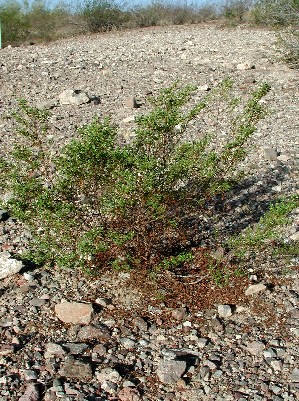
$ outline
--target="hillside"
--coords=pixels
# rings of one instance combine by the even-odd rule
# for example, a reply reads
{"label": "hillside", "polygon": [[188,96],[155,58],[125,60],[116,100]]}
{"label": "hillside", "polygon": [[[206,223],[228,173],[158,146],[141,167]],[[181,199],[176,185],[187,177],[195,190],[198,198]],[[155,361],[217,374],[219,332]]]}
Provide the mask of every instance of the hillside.
{"label": "hillside", "polygon": [[[299,259],[273,258],[267,251],[260,260],[254,257],[247,261],[246,275],[222,287],[213,284],[209,288],[199,275],[184,281],[166,275],[153,283],[145,276],[131,272],[104,272],[98,277],[91,279],[77,271],[40,267],[27,270],[0,280],[0,400],[40,401],[71,400],[93,401],[116,400],[124,401],[245,400],[296,400],[299,389],[298,343],[299,333]],[[277,196],[298,193],[299,175],[299,74],[279,60],[275,32],[261,29],[222,29],[209,24],[200,25],[152,28],[79,37],[44,45],[2,49],[0,53],[0,155],[8,154],[15,140],[15,127],[10,115],[16,107],[18,98],[25,98],[33,105],[49,108],[51,112],[51,128],[48,134],[52,141],[54,153],[77,135],[77,128],[91,121],[94,116],[110,116],[119,125],[124,141],[130,141],[135,117],[150,109],[148,98],[176,81],[198,86],[198,96],[207,92],[228,76],[234,80],[237,92],[245,96],[263,82],[268,82],[272,91],[262,100],[270,112],[260,123],[251,141],[252,148],[242,166],[250,171],[248,182],[227,203],[220,230],[229,232],[233,227],[246,225],[247,217],[253,222]],[[30,234],[19,222],[2,212],[0,224],[0,252],[14,253],[26,249]],[[221,142],[224,121],[218,122],[219,110],[209,109],[203,120],[195,122],[189,130],[192,138],[202,130],[216,130]],[[60,96],[65,90],[81,91],[86,95],[81,104],[70,104]],[[299,233],[299,209],[292,213],[292,220],[284,233],[286,239]],[[204,227],[202,246],[208,246],[209,227]]]}

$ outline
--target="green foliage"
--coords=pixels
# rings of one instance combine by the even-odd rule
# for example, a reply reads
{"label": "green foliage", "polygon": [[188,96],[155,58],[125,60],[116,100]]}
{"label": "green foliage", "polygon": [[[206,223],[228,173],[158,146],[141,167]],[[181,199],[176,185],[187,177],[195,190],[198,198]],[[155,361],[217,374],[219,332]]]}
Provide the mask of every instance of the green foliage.
{"label": "green foliage", "polygon": [[235,255],[242,259],[249,253],[268,246],[270,242],[274,251],[277,253],[296,254],[295,249],[297,249],[297,254],[299,254],[298,248],[298,244],[294,246],[294,244],[284,244],[281,238],[282,229],[290,222],[288,216],[291,211],[299,207],[299,195],[294,195],[288,198],[284,198],[271,205],[268,211],[259,221],[255,226],[249,227],[239,234],[231,238],[228,243],[229,247],[231,248]]}
{"label": "green foliage", "polygon": [[[264,83],[246,101],[238,103],[238,109],[232,109],[230,93],[232,82],[227,79],[195,104],[188,106],[192,102],[196,88],[191,86],[181,88],[176,84],[164,90],[152,100],[153,109],[146,115],[142,115],[137,119],[134,140],[123,147],[119,145],[117,128],[108,118],[100,122],[97,118],[90,124],[81,128],[80,137],[64,147],[59,156],[53,159],[47,136],[49,117],[47,112],[30,106],[23,99],[19,103],[19,111],[14,113],[19,137],[6,172],[6,187],[13,193],[7,205],[15,216],[28,226],[34,238],[32,249],[38,262],[47,261],[66,266],[78,266],[91,273],[107,268],[121,269],[142,268],[150,270],[156,266],[164,268],[176,268],[191,258],[184,220],[214,195],[221,194],[233,186],[237,165],[246,155],[246,143],[255,130],[255,125],[265,112],[259,101],[271,89]],[[218,97],[227,100],[234,116],[228,131],[226,143],[217,150],[213,144],[217,139],[210,133],[205,133],[199,140],[186,140],[189,123],[198,119],[200,114]]]}
{"label": "green foliage", "polygon": [[9,0],[0,5],[0,16],[2,28],[2,45],[5,46],[11,44],[19,44],[23,42],[27,36],[29,25],[27,18],[22,9],[21,4],[16,1]]}

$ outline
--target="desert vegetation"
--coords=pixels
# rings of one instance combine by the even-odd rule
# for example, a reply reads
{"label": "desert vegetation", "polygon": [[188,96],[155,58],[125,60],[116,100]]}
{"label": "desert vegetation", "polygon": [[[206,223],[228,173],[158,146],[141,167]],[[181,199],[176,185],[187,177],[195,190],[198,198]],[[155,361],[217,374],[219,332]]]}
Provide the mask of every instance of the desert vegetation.
{"label": "desert vegetation", "polygon": [[[226,78],[218,86],[195,102],[196,86],[181,87],[177,84],[163,90],[151,100],[153,110],[137,118],[133,141],[123,144],[120,140],[117,127],[108,119],[96,119],[80,129],[80,137],[67,145],[54,158],[50,143],[46,140],[49,123],[49,111],[30,106],[24,99],[19,101],[19,110],[13,114],[18,136],[15,147],[8,158],[1,160],[2,183],[12,195],[4,206],[18,219],[27,225],[33,237],[30,252],[25,256],[37,263],[47,262],[65,267],[79,267],[92,274],[97,274],[104,269],[145,269],[153,275],[157,271],[176,268],[193,260],[192,249],[200,245],[201,239],[199,229],[202,218],[209,219],[210,224],[217,226],[222,214],[210,213],[236,188],[244,176],[238,167],[247,154],[248,149],[247,142],[256,130],[256,124],[265,116],[266,110],[260,101],[271,89],[265,82],[253,92],[249,98],[236,97],[232,94],[233,82]],[[276,238],[273,233],[274,228],[285,224],[288,213],[298,206],[298,196],[282,202],[277,210],[273,206],[258,226],[233,237],[227,244],[236,252],[261,245],[267,240]],[[199,118],[214,101],[220,109],[219,124],[225,120],[226,137],[222,144],[218,144],[216,132],[205,132],[197,139],[188,140],[188,127],[191,122]],[[212,259],[209,261],[211,274],[216,275]],[[217,243],[216,238],[210,238],[213,244]]]}
{"label": "desert vegetation", "polygon": [[54,5],[43,0],[35,0],[31,2],[24,0],[5,0],[0,3],[0,16],[2,23],[2,46],[26,44],[55,40],[59,38],[89,33],[95,33],[110,30],[163,25],[190,24],[213,21],[232,26],[244,23],[256,25],[281,26],[298,25],[299,17],[299,5],[298,0],[258,0],[254,1],[248,0],[229,0],[222,2],[210,2],[202,3],[182,1],[170,2],[166,0],[156,0],[131,6],[114,0],[85,0],[69,3],[65,1],[59,2]]}

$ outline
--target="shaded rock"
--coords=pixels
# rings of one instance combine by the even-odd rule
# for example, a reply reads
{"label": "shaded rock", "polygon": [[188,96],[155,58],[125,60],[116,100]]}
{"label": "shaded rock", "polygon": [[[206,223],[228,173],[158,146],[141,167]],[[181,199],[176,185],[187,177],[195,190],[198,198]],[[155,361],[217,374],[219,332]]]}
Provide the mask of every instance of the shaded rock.
{"label": "shaded rock", "polygon": [[0,221],[4,221],[8,219],[9,217],[9,213],[5,210],[0,209]]}
{"label": "shaded rock", "polygon": [[17,273],[22,269],[23,265],[23,263],[13,258],[11,258],[11,255],[7,252],[1,252],[0,255],[0,279],[2,279],[13,275]]}
{"label": "shaded rock", "polygon": [[87,324],[91,321],[93,313],[93,309],[91,304],[80,303],[74,302],[64,302],[66,303],[55,304],[55,312],[58,318],[65,323],[80,324]]}
{"label": "shaded rock", "polygon": [[69,378],[76,378],[82,380],[89,380],[91,379],[93,374],[92,371],[91,365],[89,363],[83,362],[79,360],[76,360],[72,357],[68,357],[70,358],[67,358],[59,372],[60,375]]}
{"label": "shaded rock", "polygon": [[79,90],[68,89],[64,91],[59,95],[59,100],[61,105],[79,105],[87,103],[91,100],[90,99],[87,94],[83,91]]}
{"label": "shaded rock", "polygon": [[24,393],[19,399],[19,401],[37,401],[41,400],[39,391],[37,386],[32,384],[27,387]]}
{"label": "shaded rock", "polygon": [[157,370],[157,375],[159,379],[162,383],[169,384],[175,384],[181,377],[184,373],[186,369],[187,365],[185,361],[173,360],[161,360],[159,363]]}
{"label": "shaded rock", "polygon": [[82,343],[67,343],[63,344],[64,348],[71,354],[76,355],[82,354],[87,348],[88,350],[88,344]]}

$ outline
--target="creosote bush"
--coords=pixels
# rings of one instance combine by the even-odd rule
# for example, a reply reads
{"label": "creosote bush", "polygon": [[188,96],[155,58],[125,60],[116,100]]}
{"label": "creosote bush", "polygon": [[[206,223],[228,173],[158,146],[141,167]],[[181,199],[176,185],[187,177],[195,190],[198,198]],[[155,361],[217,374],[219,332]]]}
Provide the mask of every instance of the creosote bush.
{"label": "creosote bush", "polygon": [[[93,274],[108,268],[121,269],[138,268],[151,270],[171,268],[189,260],[194,234],[188,225],[188,218],[195,214],[203,214],[206,201],[227,192],[236,183],[238,166],[246,155],[246,144],[256,129],[256,124],[265,112],[260,100],[267,94],[270,88],[267,84],[263,84],[245,100],[237,102],[230,94],[233,83],[228,78],[191,106],[197,88],[191,86],[181,87],[177,84],[161,91],[159,95],[151,100],[153,108],[149,113],[136,118],[136,126],[132,142],[120,146],[118,129],[108,118],[101,121],[96,119],[80,129],[80,138],[74,140],[63,148],[58,156],[52,157],[50,144],[46,141],[49,121],[49,112],[32,107],[24,100],[19,102],[19,110],[14,114],[19,139],[9,159],[2,163],[7,188],[12,194],[7,206],[15,217],[27,224],[33,236],[30,258],[36,262],[51,262],[62,266],[79,267]],[[215,146],[215,138],[211,132],[204,132],[199,139],[188,140],[188,128],[191,122],[195,123],[208,106],[219,96],[227,100],[229,109],[232,116],[226,139],[222,146]]]}

